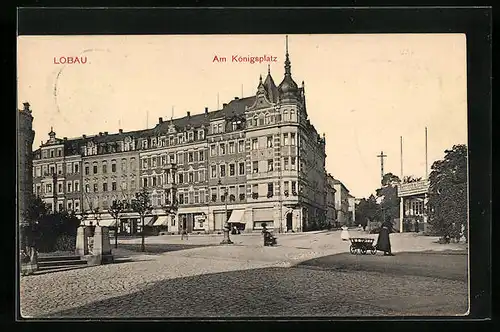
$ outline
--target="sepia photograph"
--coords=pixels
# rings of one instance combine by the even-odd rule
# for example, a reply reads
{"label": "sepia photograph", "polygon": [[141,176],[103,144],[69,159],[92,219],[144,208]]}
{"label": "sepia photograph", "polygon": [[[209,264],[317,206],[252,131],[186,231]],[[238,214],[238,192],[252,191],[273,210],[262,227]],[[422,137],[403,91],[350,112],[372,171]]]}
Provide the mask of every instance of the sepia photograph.
{"label": "sepia photograph", "polygon": [[419,33],[351,34],[95,35],[35,35],[17,36],[19,311],[23,319],[183,318],[294,317],[367,317],[466,316],[469,312],[469,193],[467,99],[467,38],[462,33]]}

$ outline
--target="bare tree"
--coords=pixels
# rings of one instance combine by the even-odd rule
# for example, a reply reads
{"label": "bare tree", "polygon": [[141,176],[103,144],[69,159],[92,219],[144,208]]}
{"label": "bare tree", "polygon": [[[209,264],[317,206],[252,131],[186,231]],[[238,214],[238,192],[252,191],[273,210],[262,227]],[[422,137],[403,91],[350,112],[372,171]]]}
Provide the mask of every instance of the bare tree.
{"label": "bare tree", "polygon": [[136,212],[140,215],[142,228],[141,231],[141,251],[144,252],[145,250],[144,226],[144,222],[145,216],[152,212],[152,207],[150,194],[145,187],[143,190],[135,194],[135,198],[132,200],[131,205],[132,210]]}
{"label": "bare tree", "polygon": [[119,200],[113,200],[112,204],[108,210],[110,214],[115,220],[115,248],[117,248],[118,240],[117,242],[118,236],[118,228],[119,218],[122,212],[124,211],[125,207],[125,202],[123,202]]}

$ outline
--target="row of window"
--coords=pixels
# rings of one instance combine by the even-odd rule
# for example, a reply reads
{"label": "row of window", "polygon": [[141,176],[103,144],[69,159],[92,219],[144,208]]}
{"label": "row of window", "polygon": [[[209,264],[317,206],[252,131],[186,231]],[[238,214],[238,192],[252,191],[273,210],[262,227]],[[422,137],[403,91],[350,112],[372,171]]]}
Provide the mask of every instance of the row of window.
{"label": "row of window", "polygon": [[[66,211],[64,210],[78,212],[80,211],[80,200],[76,199],[74,200],[67,200],[66,203],[66,208],[64,207],[64,203],[60,201],[57,203],[56,207],[56,211],[59,212]],[[47,208],[50,212],[53,208],[54,207],[52,203],[46,203]]]}
{"label": "row of window", "polygon": [[62,148],[59,148],[55,149],[43,149],[42,152],[42,158],[44,159],[49,158],[62,157]]}
{"label": "row of window", "polygon": [[241,153],[245,151],[245,141],[243,140],[238,140],[237,143],[234,141],[226,142],[222,142],[218,144],[212,144],[210,147],[210,156],[215,156],[220,155],[222,156],[228,154]]}
{"label": "row of window", "polygon": [[142,140],[142,147],[143,149],[164,147],[187,143],[205,139],[205,132],[202,128],[198,130],[194,130],[177,134],[177,136],[171,135],[167,138],[168,137],[154,137]]}
{"label": "row of window", "polygon": [[[283,133],[283,137],[281,141],[284,147],[290,145],[295,146],[296,144],[296,134],[294,133]],[[257,138],[253,138],[251,142],[251,150],[255,150],[259,149],[260,144],[259,143],[259,139]],[[267,136],[266,139],[266,148],[271,148],[273,147],[275,142],[273,141],[274,137],[272,136]]]}
{"label": "row of window", "polygon": [[[53,191],[53,185],[52,183],[48,183],[43,186],[42,184],[38,184],[34,185],[34,192],[36,195],[40,195],[50,193],[54,192]],[[66,192],[69,193],[74,192],[78,192],[80,191],[79,180],[74,180],[76,181],[66,181]],[[60,182],[58,183],[57,184],[57,193],[64,193],[64,183]]]}
{"label": "row of window", "polygon": [[[85,163],[84,171],[85,175],[91,175],[91,171],[90,170],[92,169],[92,174],[99,174],[99,170],[98,163],[93,161],[92,168],[91,167],[89,163]],[[106,161],[102,161],[101,164],[101,170],[102,174],[107,174],[109,170],[108,167],[108,162]],[[109,166],[110,166],[110,172],[112,173],[116,173],[117,171],[117,165],[116,160],[112,160]],[[127,172],[128,164],[126,159],[122,159],[121,164],[121,171],[123,172]],[[135,171],[136,169],[135,158],[131,158],[130,161],[129,165],[131,171]]]}
{"label": "row of window", "polygon": [[249,119],[248,123],[248,127],[253,127],[273,124],[278,123],[282,121],[297,121],[296,113],[293,109],[291,110],[284,110],[283,115],[279,114],[274,115],[270,114],[265,114],[255,115]]}
{"label": "row of window", "polygon": [[[33,168],[33,176],[36,177],[46,176],[55,174],[57,170],[57,175],[62,175],[63,173],[63,164],[54,164],[52,165],[47,165],[37,166]],[[79,166],[79,162],[69,162],[67,163],[66,164],[66,174],[76,174],[80,172]]]}
{"label": "row of window", "polygon": [[[236,176],[236,164],[232,163],[228,164],[228,169],[229,173],[227,173],[227,169],[225,164],[220,164],[218,168],[217,170],[217,165],[211,165],[210,169],[211,171],[211,178],[214,178],[230,176]],[[245,163],[243,162],[239,162],[238,165],[238,175],[245,175]]]}
{"label": "row of window", "polygon": [[178,165],[179,164],[199,162],[203,162],[205,159],[205,154],[203,150],[195,152],[194,151],[188,152],[180,152],[176,154],[146,157],[141,159],[141,168],[146,169],[150,167],[153,168],[167,165],[167,162],[171,164],[176,163],[176,156]]}
{"label": "row of window", "polygon": [[[103,182],[101,185],[101,191],[105,192],[110,191],[124,190],[128,190],[128,186],[126,181],[121,182],[120,187],[116,181],[112,181],[110,186],[108,182]],[[86,184],[85,185],[85,192],[91,192],[91,187],[93,192],[99,192],[99,187],[98,183],[94,183],[92,184],[88,183]],[[132,190],[136,189],[135,179],[131,179],[130,182],[130,189]]]}

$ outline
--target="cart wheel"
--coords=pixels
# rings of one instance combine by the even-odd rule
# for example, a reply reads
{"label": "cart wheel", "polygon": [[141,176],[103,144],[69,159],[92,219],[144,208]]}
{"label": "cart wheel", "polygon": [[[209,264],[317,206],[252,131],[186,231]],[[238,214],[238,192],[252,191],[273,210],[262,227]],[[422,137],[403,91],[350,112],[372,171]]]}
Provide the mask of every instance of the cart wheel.
{"label": "cart wheel", "polygon": [[351,244],[350,247],[350,253],[354,255],[356,254],[356,247],[355,249],[354,245]]}
{"label": "cart wheel", "polygon": [[376,247],[372,247],[371,250],[371,254],[374,255],[378,252],[377,251]]}
{"label": "cart wheel", "polygon": [[361,252],[364,256],[367,252],[367,249],[365,248],[361,248]]}

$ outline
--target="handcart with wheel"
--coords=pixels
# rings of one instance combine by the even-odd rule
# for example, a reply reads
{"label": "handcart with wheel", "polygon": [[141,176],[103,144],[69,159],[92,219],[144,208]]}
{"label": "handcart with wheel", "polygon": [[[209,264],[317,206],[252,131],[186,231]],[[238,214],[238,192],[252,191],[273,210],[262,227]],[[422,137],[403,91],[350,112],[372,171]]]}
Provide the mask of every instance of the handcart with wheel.
{"label": "handcart with wheel", "polygon": [[350,253],[354,255],[355,254],[360,253],[364,255],[368,252],[368,249],[370,251],[372,255],[375,255],[377,251],[376,246],[373,245],[374,239],[368,238],[350,238],[351,243],[350,248]]}

